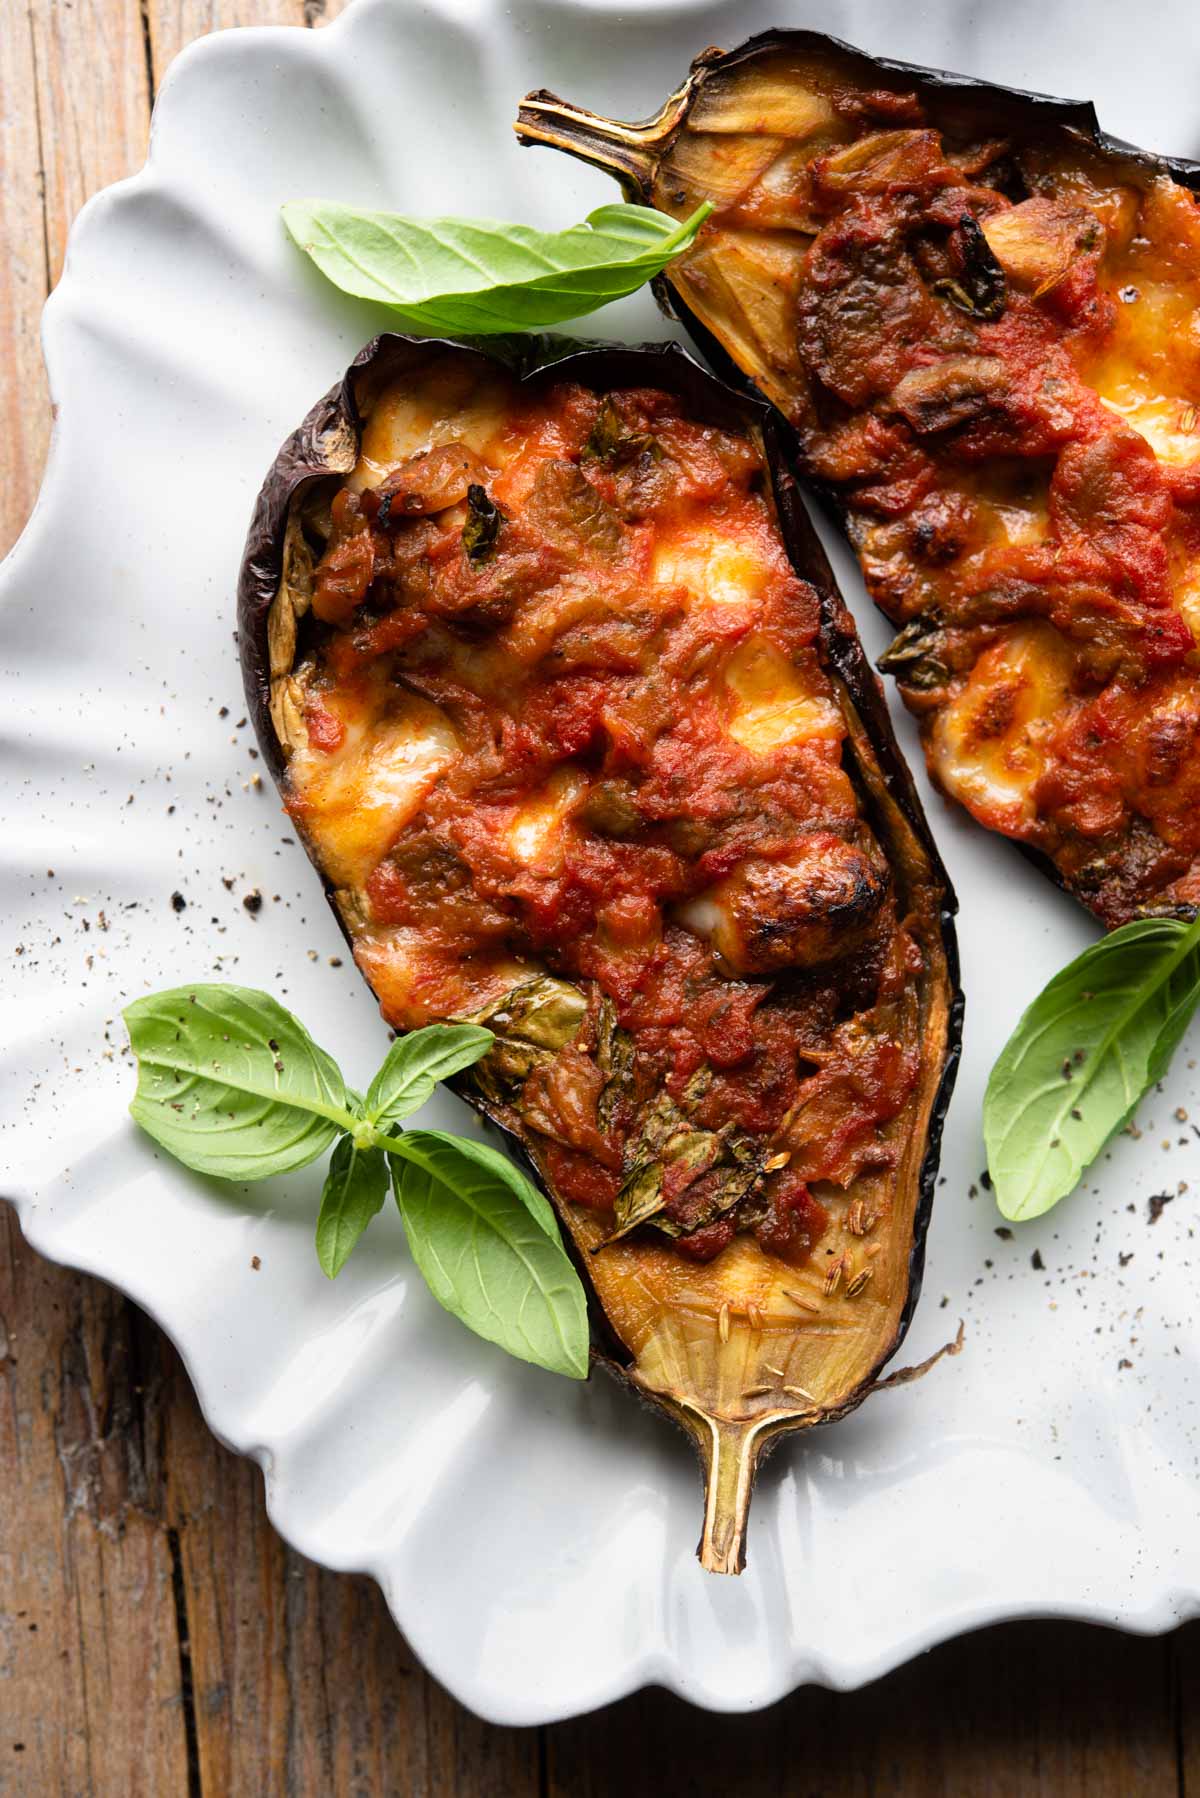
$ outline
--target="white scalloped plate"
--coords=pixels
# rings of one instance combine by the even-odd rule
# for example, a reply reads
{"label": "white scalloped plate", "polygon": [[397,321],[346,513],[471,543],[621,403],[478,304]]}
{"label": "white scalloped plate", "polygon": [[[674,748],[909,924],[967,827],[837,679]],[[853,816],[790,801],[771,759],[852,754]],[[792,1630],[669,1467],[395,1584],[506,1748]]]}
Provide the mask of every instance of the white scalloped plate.
{"label": "white scalloped plate", "polygon": [[[232,31],[202,40],[177,62],[158,102],[147,169],[90,202],[73,231],[66,273],[45,314],[45,348],[59,419],[37,514],[2,571],[3,762],[4,1185],[39,1251],[112,1280],[146,1307],[180,1345],[213,1430],[264,1466],[271,1519],[309,1557],[379,1577],[398,1623],[435,1674],[476,1712],[508,1724],[560,1719],[655,1681],[713,1709],[761,1707],[803,1681],[856,1686],[953,1633],[999,1618],[1052,1613],[1159,1631],[1197,1607],[1197,1348],[1190,1195],[1147,1225],[1146,1197],[1200,1176],[1200,1141],[1174,1114],[1200,1098],[1186,1053],[1167,1091],[1144,1107],[1142,1140],[1123,1139],[1075,1201],[1006,1242],[979,1179],[979,1105],[986,1069],[1022,1005],[1090,928],[1018,855],[925,796],[962,898],[968,1049],[949,1123],[924,1299],[905,1355],[925,1356],[966,1320],[966,1353],[824,1434],[780,1449],[759,1483],[743,1579],[706,1577],[693,1558],[701,1493],[686,1444],[601,1377],[580,1388],[505,1359],[441,1314],[411,1270],[397,1219],[385,1216],[336,1285],[322,1279],[312,1249],[317,1173],[229,1193],[160,1158],[124,1115],[132,1079],[118,1013],[130,996],[180,979],[224,976],[281,993],[361,1083],[385,1042],[371,999],[347,961],[313,875],[267,785],[258,791],[232,633],[234,581],[251,500],[279,442],[372,331],[373,317],[324,288],[283,238],[278,203],[312,193],[409,211],[475,212],[561,225],[613,195],[607,181],[549,153],[518,150],[509,127],[521,94],[540,83],[624,117],[652,111],[698,47],[774,23],[768,7],[608,6],[541,0],[513,11],[492,0],[363,0],[329,31]],[[1094,94],[1110,130],[1187,155],[1199,151],[1184,8],[1010,4],[971,16],[951,0],[908,11],[864,3],[811,5],[804,20],[886,52],[1053,91]],[[646,295],[598,320],[605,335],[667,335]],[[885,638],[840,550],[845,587],[873,652]],[[266,900],[257,919],[240,902],[256,887]],[[454,1100],[430,1108],[462,1128]]]}

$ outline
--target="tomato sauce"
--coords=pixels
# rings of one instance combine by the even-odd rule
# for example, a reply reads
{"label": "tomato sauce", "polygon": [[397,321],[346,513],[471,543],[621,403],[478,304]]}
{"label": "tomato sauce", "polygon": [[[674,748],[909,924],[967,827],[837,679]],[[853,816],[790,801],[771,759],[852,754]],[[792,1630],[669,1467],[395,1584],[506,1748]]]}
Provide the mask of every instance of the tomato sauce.
{"label": "tomato sauce", "polygon": [[[784,553],[760,448],[749,438],[687,419],[669,394],[638,388],[608,395],[563,382],[512,394],[489,437],[424,450],[373,486],[345,487],[332,502],[327,543],[313,575],[313,646],[305,691],[306,759],[293,772],[290,810],[311,834],[350,842],[362,870],[355,902],[375,958],[369,973],[395,1026],[466,1014],[492,968],[500,991],[543,971],[591,994],[587,1018],[570,1043],[538,1058],[520,1093],[522,1124],[538,1133],[546,1175],[565,1200],[610,1213],[637,1157],[648,1108],[664,1094],[713,1153],[665,1166],[662,1215],[681,1254],[709,1259],[742,1227],[789,1262],[802,1262],[825,1217],[809,1181],[848,1184],[861,1169],[890,1164],[886,1129],[913,1089],[916,1062],[897,1040],[896,1003],[914,947],[897,915],[885,865],[843,763],[845,724],[819,657],[820,603]],[[410,707],[439,721],[450,748],[403,803],[396,797],[428,751],[402,734]],[[735,1141],[751,1170],[745,1199],[711,1219],[721,1146]],[[621,1081],[600,1067],[600,999],[628,1053]]]}
{"label": "tomato sauce", "polygon": [[[1067,883],[1110,925],[1142,912],[1200,905],[1200,203],[1164,174],[1049,126],[1033,139],[975,141],[963,116],[917,94],[864,94],[845,69],[816,60],[808,72],[791,62],[776,73],[796,91],[798,128],[769,161],[749,123],[723,137],[684,132],[664,160],[660,197],[670,198],[675,162],[687,208],[703,196],[688,176],[724,150],[725,187],[696,251],[671,272],[683,298],[792,417],[810,476],[839,496],[874,599],[908,631],[888,659],[920,723],[932,774],[982,822],[1044,852]],[[760,311],[730,298],[761,283]],[[739,192],[729,173],[744,163],[748,184]]]}

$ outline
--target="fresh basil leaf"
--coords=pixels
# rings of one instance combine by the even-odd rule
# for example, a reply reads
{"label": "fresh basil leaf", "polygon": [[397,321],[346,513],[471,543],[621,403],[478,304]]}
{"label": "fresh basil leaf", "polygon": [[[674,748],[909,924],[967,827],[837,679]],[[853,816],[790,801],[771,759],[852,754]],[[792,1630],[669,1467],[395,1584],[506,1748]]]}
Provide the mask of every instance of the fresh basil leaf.
{"label": "fresh basil leaf", "polygon": [[338,1066],[287,1010],[267,993],[230,985],[203,984],[169,990],[132,1002],[123,1013],[138,1066],[138,1088],[129,1110],[138,1124],[173,1156],[195,1170],[228,1179],[255,1180],[303,1167],[327,1148],[341,1130],[353,1125],[349,1098]]}
{"label": "fresh basil leaf", "polygon": [[382,1208],[390,1184],[386,1153],[379,1147],[360,1148],[349,1134],[341,1137],[335,1146],[323,1190],[316,1234],[318,1259],[324,1272],[331,1280],[338,1274],[372,1219]]}
{"label": "fresh basil leaf", "polygon": [[1155,1043],[1150,1060],[1148,1085],[1154,1085],[1166,1075],[1172,1058],[1200,1005],[1200,943],[1196,950],[1178,969],[1172,980],[1167,1012]]}
{"label": "fresh basil leaf", "polygon": [[588,1371],[588,1331],[586,1298],[580,1281],[554,1230],[550,1233],[509,1176],[500,1177],[492,1162],[505,1158],[475,1153],[482,1146],[432,1132],[407,1132],[390,1155],[395,1194],[414,1259],[437,1301],[476,1333],[516,1357],[573,1378],[585,1379]]}
{"label": "fresh basil leaf", "polygon": [[1143,1095],[1163,1074],[1200,1001],[1200,918],[1190,926],[1172,918],[1142,919],[1121,927],[1090,947],[1054,977],[1027,1010],[992,1070],[984,1102],[984,1131],[989,1167],[1000,1211],[1014,1221],[1039,1216],[1068,1194],[1111,1136],[1128,1120]]}
{"label": "fresh basil leaf", "polygon": [[706,202],[683,224],[652,208],[616,202],[599,208],[583,223],[559,232],[541,232],[521,225],[461,218],[420,219],[360,210],[331,201],[290,201],[282,210],[287,231],[330,281],[351,295],[388,305],[402,325],[417,332],[492,333],[543,327],[580,316],[638,289],[692,242],[712,206]]}
{"label": "fresh basil leaf", "polygon": [[496,1040],[491,1030],[472,1024],[444,1025],[434,1024],[399,1037],[391,1046],[368,1091],[365,1103],[366,1116],[372,1125],[384,1127],[413,1113],[431,1097],[436,1084],[478,1061]]}
{"label": "fresh basil leaf", "polygon": [[476,1140],[434,1130],[408,1130],[393,1145],[399,1155],[436,1171],[439,1157],[451,1157],[445,1164],[453,1170],[457,1162],[473,1162],[476,1172],[468,1177],[500,1183],[507,1186],[547,1235],[557,1242],[559,1238],[558,1224],[552,1207],[545,1197],[506,1155]]}

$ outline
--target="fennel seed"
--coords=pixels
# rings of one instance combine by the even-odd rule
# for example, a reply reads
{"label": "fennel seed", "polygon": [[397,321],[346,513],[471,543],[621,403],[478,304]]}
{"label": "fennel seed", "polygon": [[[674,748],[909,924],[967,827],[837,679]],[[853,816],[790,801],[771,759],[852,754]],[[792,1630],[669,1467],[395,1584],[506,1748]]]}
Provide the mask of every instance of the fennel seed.
{"label": "fennel seed", "polygon": [[722,1343],[728,1343],[730,1332],[730,1305],[726,1302],[721,1305],[718,1317],[718,1330],[719,1338]]}
{"label": "fennel seed", "polygon": [[869,1267],[860,1270],[848,1283],[846,1287],[846,1296],[850,1298],[858,1296],[864,1289],[873,1276],[873,1270]]}
{"label": "fennel seed", "polygon": [[816,1300],[798,1292],[793,1289],[780,1288],[785,1297],[798,1307],[806,1312],[815,1313],[821,1308]]}

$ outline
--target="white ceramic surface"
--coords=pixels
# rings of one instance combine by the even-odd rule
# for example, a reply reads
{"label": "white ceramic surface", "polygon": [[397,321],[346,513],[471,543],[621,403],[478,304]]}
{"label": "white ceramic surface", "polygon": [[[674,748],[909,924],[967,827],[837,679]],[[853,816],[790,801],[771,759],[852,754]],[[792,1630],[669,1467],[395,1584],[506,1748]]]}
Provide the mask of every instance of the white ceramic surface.
{"label": "white ceramic surface", "polygon": [[[1200,1141],[1175,1108],[1199,1106],[1195,1032],[1170,1081],[1070,1204],[1005,1241],[980,1175],[980,1099],[987,1068],[1025,1000],[1091,933],[1086,920],[1003,843],[972,829],[924,788],[959,894],[968,1010],[965,1060],[949,1122],[924,1294],[903,1358],[926,1355],[966,1320],[966,1351],[920,1383],[878,1397],[845,1424],[779,1451],[759,1482],[743,1579],[706,1577],[693,1558],[701,1492],[686,1443],[600,1376],[583,1388],[509,1361],[442,1315],[413,1274],[397,1219],[385,1215],[336,1285],[322,1279],[311,1247],[319,1172],[229,1192],[166,1162],[129,1122],[120,1005],[157,985],[221,975],[280,993],[361,1083],[386,1036],[340,940],[270,785],[258,789],[232,634],[234,577],[253,495],[278,443],[374,328],[373,314],[326,289],[283,238],[278,203],[308,193],[408,211],[471,212],[561,225],[614,195],[607,180],[548,152],[519,150],[509,129],[521,94],[539,83],[624,117],[652,111],[699,47],[782,21],[783,6],[363,0],[328,31],[232,31],[200,41],[171,70],[157,107],[147,170],[91,201],[74,228],[65,277],[46,310],[45,347],[59,420],[36,516],[0,576],[2,1127],[3,1185],[36,1249],[114,1281],[152,1312],[181,1347],[213,1430],[263,1464],[272,1520],[308,1556],[378,1575],[399,1624],[436,1675],[471,1708],[505,1723],[558,1719],[655,1681],[714,1709],[761,1707],[804,1680],[855,1686],[935,1641],[989,1620],[1036,1612],[1158,1631],[1197,1608],[1197,1351],[1193,1219]],[[1183,154],[1200,153],[1196,28],[1187,5],[822,2],[790,15],[880,51],[1052,91],[1094,96],[1111,131]],[[602,335],[668,335],[646,294],[594,321]],[[841,550],[837,561],[872,652],[886,638]],[[1146,1199],[1192,1181],[1151,1227]],[[464,1126],[462,1108],[442,1098],[429,1119]],[[266,898],[257,920],[240,903],[256,886]]]}

